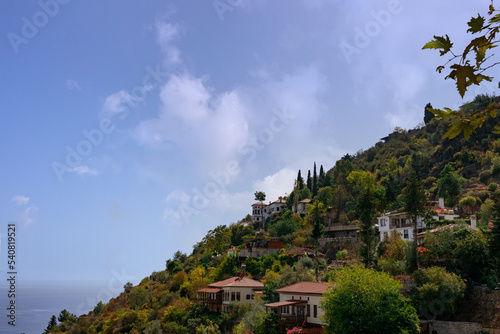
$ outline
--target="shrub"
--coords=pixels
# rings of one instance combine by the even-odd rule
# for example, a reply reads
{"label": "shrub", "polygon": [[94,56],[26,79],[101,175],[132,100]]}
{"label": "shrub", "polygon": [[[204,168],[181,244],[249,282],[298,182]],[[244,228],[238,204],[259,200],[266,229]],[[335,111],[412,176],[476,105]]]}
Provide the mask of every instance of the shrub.
{"label": "shrub", "polygon": [[465,286],[465,281],[455,274],[447,272],[443,267],[432,267],[431,268],[421,269],[417,270],[413,275],[416,283],[416,287],[414,291],[414,301],[421,314],[425,316],[447,316],[455,313],[457,302],[464,296]]}
{"label": "shrub", "polygon": [[479,181],[485,184],[486,184],[486,183],[491,175],[490,172],[491,171],[486,170],[482,172],[479,175]]}
{"label": "shrub", "polygon": [[497,155],[491,159],[491,161],[492,165],[490,170],[491,174],[491,175],[495,175],[499,173],[500,173],[500,156]]}
{"label": "shrub", "polygon": [[498,186],[498,184],[493,182],[488,185],[488,189],[492,192],[495,192],[493,191],[497,190]]}

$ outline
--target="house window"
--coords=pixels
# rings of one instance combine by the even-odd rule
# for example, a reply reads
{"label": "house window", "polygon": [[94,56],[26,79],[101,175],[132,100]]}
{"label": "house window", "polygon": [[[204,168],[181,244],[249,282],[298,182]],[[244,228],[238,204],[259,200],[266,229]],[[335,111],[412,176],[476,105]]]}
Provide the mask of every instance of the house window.
{"label": "house window", "polygon": [[236,299],[236,295],[235,292],[232,292],[231,295],[231,301],[234,301]]}
{"label": "house window", "polygon": [[251,295],[249,294],[246,295],[246,300],[250,300],[251,299]]}
{"label": "house window", "polygon": [[314,305],[313,308],[314,318],[317,318],[317,305]]}
{"label": "house window", "polygon": [[294,300],[294,296],[292,296],[292,300]]}
{"label": "house window", "polygon": [[236,297],[237,301],[240,301],[240,292],[236,292]]}
{"label": "house window", "polygon": [[407,239],[408,239],[409,235],[408,234],[408,230],[404,230],[404,238]]}
{"label": "house window", "polygon": [[310,306],[311,305],[307,304],[307,317],[310,317]]}

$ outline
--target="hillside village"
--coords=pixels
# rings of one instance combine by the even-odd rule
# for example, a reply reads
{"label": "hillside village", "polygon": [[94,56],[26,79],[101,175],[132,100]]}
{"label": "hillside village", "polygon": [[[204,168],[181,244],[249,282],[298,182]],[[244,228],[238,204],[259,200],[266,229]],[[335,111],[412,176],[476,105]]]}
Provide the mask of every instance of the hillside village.
{"label": "hillside village", "polygon": [[[500,333],[500,222],[498,213],[500,200],[500,142],[491,131],[498,121],[490,119],[467,140],[460,136],[453,139],[442,139],[446,124],[433,118],[417,128],[410,130],[397,129],[368,150],[345,156],[325,172],[322,165],[318,174],[315,163],[304,180],[300,170],[289,194],[265,203],[265,189],[257,189],[254,203],[249,203],[249,214],[238,222],[214,228],[196,245],[190,255],[178,251],[166,263],[166,268],[144,278],[138,286],[126,285],[123,293],[109,301],[101,301],[89,314],[79,317],[61,312],[58,324],[48,329],[48,333],[323,333],[336,326],[335,318],[342,292],[357,281],[369,292],[375,282],[389,291],[394,302],[383,304],[389,313],[402,315],[408,333]],[[357,295],[359,306],[367,307],[358,316],[370,314],[370,303],[362,304],[365,296]],[[471,103],[475,107],[492,97],[479,96]],[[389,329],[381,328],[379,333],[394,333]],[[366,326],[366,321],[360,320],[359,326]]]}

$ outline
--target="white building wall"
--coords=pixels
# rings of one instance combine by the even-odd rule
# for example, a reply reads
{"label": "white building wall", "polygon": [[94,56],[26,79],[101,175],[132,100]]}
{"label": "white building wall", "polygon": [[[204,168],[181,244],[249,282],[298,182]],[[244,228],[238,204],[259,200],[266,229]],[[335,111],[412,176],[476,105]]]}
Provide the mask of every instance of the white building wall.
{"label": "white building wall", "polygon": [[[307,318],[307,322],[314,324],[323,325],[320,318],[324,313],[320,307],[320,303],[323,296],[313,295],[309,295],[280,293],[280,301],[295,300],[307,300],[310,308],[310,314]],[[316,315],[315,317],[314,310],[316,306]],[[307,313],[307,305],[306,307],[306,315]]]}

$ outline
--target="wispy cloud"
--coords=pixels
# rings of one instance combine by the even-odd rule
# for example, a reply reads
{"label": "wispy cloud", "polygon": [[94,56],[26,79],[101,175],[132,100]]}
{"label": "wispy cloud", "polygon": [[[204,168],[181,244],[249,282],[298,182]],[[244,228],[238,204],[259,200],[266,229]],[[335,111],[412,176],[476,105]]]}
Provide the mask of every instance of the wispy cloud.
{"label": "wispy cloud", "polygon": [[13,202],[17,205],[24,205],[28,204],[30,198],[22,195],[17,195],[12,198],[12,202]]}
{"label": "wispy cloud", "polygon": [[80,165],[71,169],[71,172],[73,172],[79,175],[91,175],[95,176],[99,174],[100,173],[96,170],[84,165]]}
{"label": "wispy cloud", "polygon": [[176,65],[182,63],[181,57],[181,53],[179,49],[175,44],[175,41],[180,37],[181,31],[181,25],[171,23],[164,20],[158,19],[156,25],[157,40],[165,56],[164,60],[167,65]]}
{"label": "wispy cloud", "polygon": [[34,213],[35,215],[39,208],[33,205],[31,205],[23,211],[18,217],[18,222],[25,226],[28,225],[32,224],[35,220],[33,217]]}
{"label": "wispy cloud", "polygon": [[77,81],[69,79],[67,79],[65,84],[67,89],[72,90],[76,90],[81,91],[81,87],[79,83]]}

